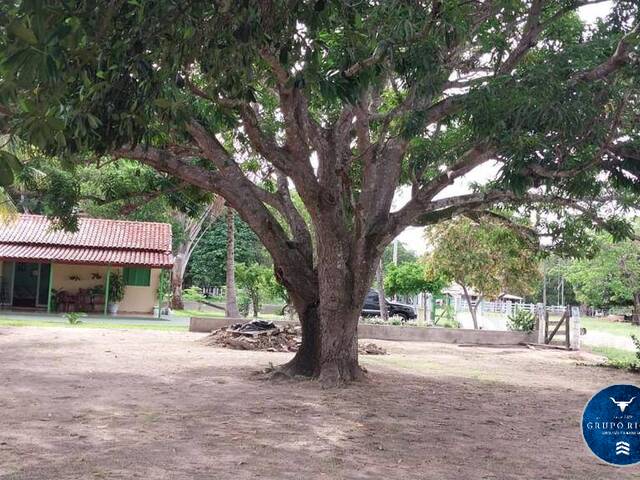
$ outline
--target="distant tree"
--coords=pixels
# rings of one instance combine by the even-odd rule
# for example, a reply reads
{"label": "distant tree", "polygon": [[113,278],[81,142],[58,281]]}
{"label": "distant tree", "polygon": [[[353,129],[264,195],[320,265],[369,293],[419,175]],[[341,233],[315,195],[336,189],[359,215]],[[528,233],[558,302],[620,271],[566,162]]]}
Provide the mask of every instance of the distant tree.
{"label": "distant tree", "polygon": [[[477,309],[483,297],[495,297],[506,290],[512,293],[525,293],[531,290],[539,277],[538,260],[538,252],[531,244],[529,238],[524,238],[509,227],[488,218],[482,218],[478,221],[463,217],[433,227],[428,230],[428,242],[434,248],[429,257],[430,267],[435,275],[452,280],[462,287],[473,320],[474,328],[478,329]],[[479,297],[474,305],[470,289],[477,290]]]}
{"label": "distant tree", "polygon": [[[208,286],[221,286],[226,284],[226,265],[227,233],[226,217],[217,219],[210,228],[206,231],[193,252],[185,274],[185,284],[203,287]],[[234,219],[234,242],[235,258],[237,263],[251,264],[256,263],[263,265],[271,265],[270,260],[258,238],[244,222],[236,215]]]}
{"label": "distant tree", "polygon": [[257,317],[262,305],[264,298],[271,292],[272,284],[274,280],[273,270],[268,267],[263,266],[256,263],[248,265],[240,263],[236,267],[236,278],[238,287],[244,290],[245,294],[248,296],[251,303],[253,316]]}
{"label": "distant tree", "polygon": [[171,282],[171,308],[180,310],[184,308],[182,296],[183,285],[185,272],[194,250],[197,246],[202,237],[210,227],[213,222],[223,213],[224,207],[224,199],[221,197],[216,197],[213,201],[203,207],[201,212],[196,216],[187,214],[179,211],[175,211],[173,217],[175,221],[180,225],[182,231],[181,240],[174,248],[174,264],[172,269]]}
{"label": "distant tree", "polygon": [[395,266],[391,266],[386,274],[385,285],[387,292],[394,295],[415,295],[419,293],[426,292],[434,294],[439,292],[447,285],[446,278],[430,276],[425,267],[425,263],[415,262],[405,262]]}
{"label": "distant tree", "polygon": [[592,307],[607,307],[615,305],[633,305],[633,323],[640,324],[640,241],[632,240],[613,242],[610,236],[604,235],[600,237],[601,247],[599,251],[593,258],[576,260],[570,263],[567,270],[567,277],[575,289],[577,298],[581,302]]}
{"label": "distant tree", "polygon": [[[572,260],[568,257],[564,257],[553,253],[541,261],[540,266],[541,274],[532,294],[526,296],[527,301],[534,303],[542,302],[545,296],[544,291],[546,288],[546,301],[547,305],[561,305],[564,299],[564,305],[576,305],[577,301],[573,286],[567,279],[567,270]],[[580,256],[592,255],[592,247],[590,244],[588,249],[582,252]],[[581,253],[577,250],[573,252],[574,256]]]}
{"label": "distant tree", "polygon": [[[402,242],[398,242],[398,264],[409,262],[413,262],[418,259],[418,255],[410,249]],[[392,244],[387,245],[383,253],[382,257],[382,261],[385,269],[390,267],[393,263],[393,242]]]}

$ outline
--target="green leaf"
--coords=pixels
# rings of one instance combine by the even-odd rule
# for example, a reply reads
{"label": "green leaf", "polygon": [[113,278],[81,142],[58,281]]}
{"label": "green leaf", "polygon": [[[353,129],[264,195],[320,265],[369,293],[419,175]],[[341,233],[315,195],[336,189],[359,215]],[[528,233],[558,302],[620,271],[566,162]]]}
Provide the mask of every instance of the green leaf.
{"label": "green leaf", "polygon": [[39,43],[33,31],[27,27],[21,22],[15,21],[9,25],[7,29],[9,33],[22,40],[32,45]]}

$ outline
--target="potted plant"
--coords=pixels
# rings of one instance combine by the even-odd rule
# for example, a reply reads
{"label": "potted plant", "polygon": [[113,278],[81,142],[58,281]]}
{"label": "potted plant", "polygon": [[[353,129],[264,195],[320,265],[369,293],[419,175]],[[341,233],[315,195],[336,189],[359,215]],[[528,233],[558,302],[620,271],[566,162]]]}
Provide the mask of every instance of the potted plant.
{"label": "potted plant", "polygon": [[124,285],[123,278],[120,274],[112,272],[109,277],[108,305],[108,312],[111,314],[117,314],[118,310],[119,302],[121,302],[124,297]]}

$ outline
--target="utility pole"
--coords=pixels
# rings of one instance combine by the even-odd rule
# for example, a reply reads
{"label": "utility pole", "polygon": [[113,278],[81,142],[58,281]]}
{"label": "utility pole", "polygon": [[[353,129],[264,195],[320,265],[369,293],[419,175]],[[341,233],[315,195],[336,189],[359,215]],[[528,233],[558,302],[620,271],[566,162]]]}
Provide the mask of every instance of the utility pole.
{"label": "utility pole", "polygon": [[543,297],[542,302],[545,307],[547,306],[547,287],[546,266],[546,262],[543,262],[542,269],[543,267]]}
{"label": "utility pole", "polygon": [[386,303],[386,299],[384,287],[384,277],[383,264],[382,259],[380,259],[376,273],[376,278],[378,286],[378,293],[380,313],[381,318],[386,322],[388,319],[388,312]]}
{"label": "utility pole", "polygon": [[394,239],[393,244],[393,261],[394,265],[398,266],[398,240],[396,239]]}

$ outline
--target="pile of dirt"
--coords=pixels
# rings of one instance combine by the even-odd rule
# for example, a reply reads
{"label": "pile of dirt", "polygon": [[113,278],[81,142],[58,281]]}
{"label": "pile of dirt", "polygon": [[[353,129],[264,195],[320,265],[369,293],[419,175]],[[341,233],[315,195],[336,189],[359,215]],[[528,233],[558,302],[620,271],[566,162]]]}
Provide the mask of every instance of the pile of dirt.
{"label": "pile of dirt", "polygon": [[[272,322],[255,320],[247,323],[240,323],[214,330],[211,334],[204,339],[204,343],[210,346],[214,345],[239,350],[258,350],[274,352],[296,352],[301,344],[301,327],[288,325],[277,326]],[[387,354],[386,350],[373,343],[360,343],[358,350],[360,355],[383,355]]]}
{"label": "pile of dirt", "polygon": [[294,352],[298,350],[301,340],[300,327],[295,327],[287,325],[283,326],[277,326],[273,323],[258,320],[241,324],[236,324],[215,330],[205,339],[205,344],[210,345],[215,345],[240,350],[259,350],[275,352]]}

